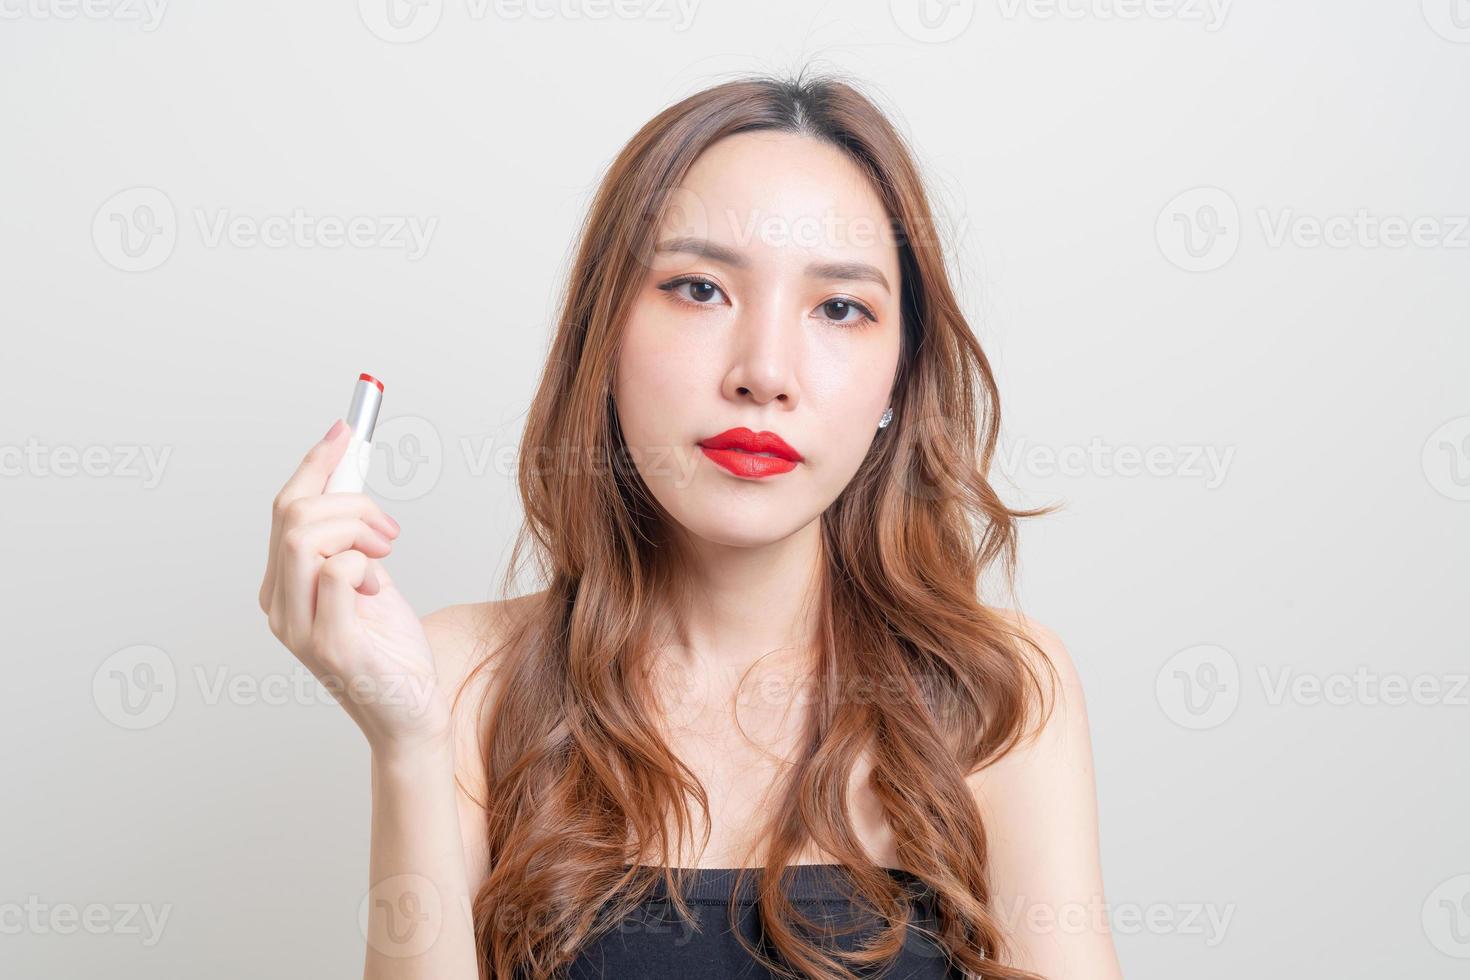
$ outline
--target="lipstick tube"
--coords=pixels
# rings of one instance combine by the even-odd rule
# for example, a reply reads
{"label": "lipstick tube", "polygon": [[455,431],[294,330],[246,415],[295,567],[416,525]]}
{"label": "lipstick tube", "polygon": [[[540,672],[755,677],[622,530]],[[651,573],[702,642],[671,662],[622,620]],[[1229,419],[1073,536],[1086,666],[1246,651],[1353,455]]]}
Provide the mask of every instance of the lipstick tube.
{"label": "lipstick tube", "polygon": [[365,373],[360,375],[354,389],[351,402],[344,420],[351,430],[349,445],[327,483],[323,493],[342,492],[357,493],[362,492],[371,460],[373,434],[378,416],[384,387],[381,381]]}

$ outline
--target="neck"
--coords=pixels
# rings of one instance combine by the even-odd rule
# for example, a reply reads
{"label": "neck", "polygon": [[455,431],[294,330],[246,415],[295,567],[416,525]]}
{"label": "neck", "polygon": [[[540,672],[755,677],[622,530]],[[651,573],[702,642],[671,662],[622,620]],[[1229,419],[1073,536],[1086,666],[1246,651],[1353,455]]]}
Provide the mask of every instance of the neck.
{"label": "neck", "polygon": [[819,518],[785,538],[756,547],[733,546],[702,540],[686,540],[684,550],[688,579],[680,621],[672,624],[670,655],[690,664],[739,670],[770,654],[767,661],[804,663],[813,645],[817,620],[817,601],[822,581],[822,533]]}

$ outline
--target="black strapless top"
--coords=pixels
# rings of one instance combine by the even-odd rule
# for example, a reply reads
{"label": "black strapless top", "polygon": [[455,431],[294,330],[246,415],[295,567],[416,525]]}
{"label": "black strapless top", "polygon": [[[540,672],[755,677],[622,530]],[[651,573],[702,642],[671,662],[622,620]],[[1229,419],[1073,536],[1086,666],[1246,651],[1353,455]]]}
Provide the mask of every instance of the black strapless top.
{"label": "black strapless top", "polygon": [[[776,960],[774,944],[762,943],[755,895],[758,871],[734,868],[685,868],[685,903],[700,922],[697,932],[672,903],[661,878],[654,883],[653,894],[621,921],[587,945],[569,967],[568,980],[736,980],[769,980],[775,976],[749,954],[731,928],[729,906],[738,874],[746,871],[737,900],[740,931],[746,941]],[[962,980],[964,975],[933,937],[920,930],[937,930],[931,891],[913,873],[888,867],[886,873],[905,886],[912,898],[912,919],[900,955],[885,968],[865,975],[893,980]],[[801,915],[818,922],[845,924],[857,921],[857,908],[840,884],[842,866],[830,864],[790,865],[782,871],[786,892]],[[872,918],[859,930],[816,940],[847,951],[856,950],[863,937],[878,931],[882,924]]]}

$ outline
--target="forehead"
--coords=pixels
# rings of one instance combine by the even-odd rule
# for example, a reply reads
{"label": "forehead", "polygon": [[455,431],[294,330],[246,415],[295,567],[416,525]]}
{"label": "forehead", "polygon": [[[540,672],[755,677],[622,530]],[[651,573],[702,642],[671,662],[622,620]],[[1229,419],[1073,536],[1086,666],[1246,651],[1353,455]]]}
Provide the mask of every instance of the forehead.
{"label": "forehead", "polygon": [[778,254],[782,251],[860,257],[897,275],[897,250],[886,209],[867,176],[844,151],[824,141],[791,133],[762,131],[738,134],[718,140],[700,154],[671,198],[661,220],[660,236],[696,236],[746,251]]}

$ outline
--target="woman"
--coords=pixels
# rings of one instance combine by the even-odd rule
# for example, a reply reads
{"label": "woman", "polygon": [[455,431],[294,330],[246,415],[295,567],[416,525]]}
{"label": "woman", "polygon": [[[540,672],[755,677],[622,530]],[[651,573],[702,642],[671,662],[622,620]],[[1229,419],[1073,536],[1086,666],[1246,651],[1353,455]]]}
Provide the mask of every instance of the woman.
{"label": "woman", "polygon": [[[986,482],[1000,416],[991,370],[952,293],[924,189],[905,143],[871,101],[843,81],[748,79],[715,86],[668,108],[642,127],[611,166],[588,213],[549,356],[525,427],[518,479],[527,517],[498,601],[450,606],[418,620],[383,565],[400,528],[366,495],[321,492],[346,443],[340,419],[277,495],[261,603],[275,635],[340,697],[372,746],[373,800],[367,978],[849,976],[1111,979],[1120,976],[1103,909],[1088,728],[1078,679],[1058,638],[1024,617],[978,600],[982,572],[1013,569],[1017,518]],[[511,598],[529,544],[542,589]]]}

